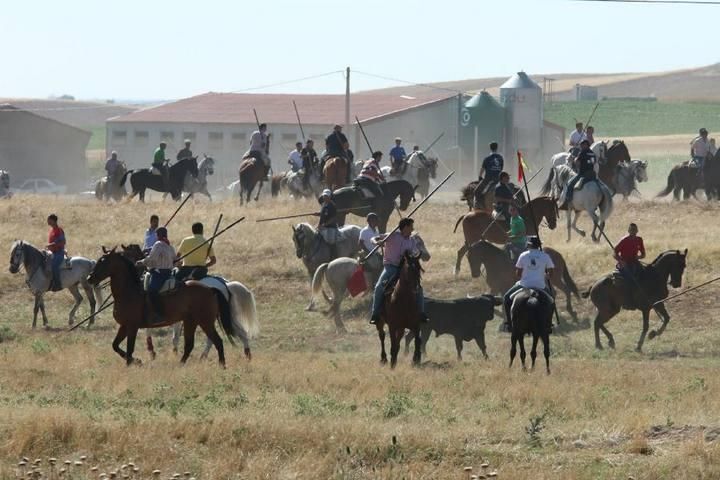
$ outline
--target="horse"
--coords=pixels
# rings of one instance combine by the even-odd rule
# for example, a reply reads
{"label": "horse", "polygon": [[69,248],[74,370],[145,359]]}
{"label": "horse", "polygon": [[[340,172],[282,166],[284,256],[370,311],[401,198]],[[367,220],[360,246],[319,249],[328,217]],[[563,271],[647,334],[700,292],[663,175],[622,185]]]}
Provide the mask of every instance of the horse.
{"label": "horse", "polygon": [[[312,197],[317,198],[320,194],[323,186],[320,178],[320,174],[317,168],[313,167],[309,172],[304,170],[296,172],[290,171],[286,172],[284,176],[284,182],[292,196],[296,198],[307,197]],[[309,188],[305,188],[304,177],[308,175],[308,184]]]}
{"label": "horse", "polygon": [[[584,237],[586,232],[577,227],[576,223],[580,212],[586,211],[593,221],[593,229],[591,233],[592,241],[600,242],[600,236],[595,234],[598,229],[602,235],[604,231],[605,222],[612,212],[613,208],[613,195],[606,184],[599,180],[586,181],[581,189],[575,191],[572,200],[567,209],[567,242],[571,240],[571,228]],[[575,173],[571,168],[565,165],[561,165],[551,169],[547,180],[541,190],[541,194],[546,195],[552,191],[561,193]],[[574,211],[574,218],[571,224],[571,216]]]}
{"label": "horse", "polygon": [[410,254],[406,253],[401,262],[397,282],[386,291],[383,308],[379,320],[376,325],[381,346],[381,364],[387,364],[387,355],[385,349],[385,327],[387,323],[391,341],[390,358],[391,369],[396,366],[401,341],[407,328],[414,334],[414,344],[413,365],[419,365],[421,361],[422,343],[420,328],[420,312],[417,305],[416,297],[420,284],[422,269],[419,256],[415,257]]}
{"label": "horse", "polygon": [[[30,244],[22,240],[17,240],[13,244],[11,249],[9,271],[14,274],[19,272],[21,265],[26,271],[26,282],[34,297],[33,319],[32,328],[36,328],[38,310],[42,315],[44,328],[48,328],[48,324],[43,297],[49,288],[52,276],[49,266],[47,255]],[[82,257],[70,257],[65,266],[61,267],[60,274],[61,285],[63,289],[67,288],[71,293],[75,302],[69,314],[69,326],[74,324],[75,314],[83,300],[79,290],[78,285],[82,286],[90,303],[91,314],[95,314],[96,304],[96,296],[98,301],[102,301],[102,293],[100,289],[91,287],[87,280],[88,275],[95,265],[95,261]],[[87,326],[92,326],[94,320],[93,316]]]}
{"label": "horse", "polygon": [[334,190],[342,187],[347,184],[348,174],[348,170],[350,167],[348,160],[342,157],[331,157],[326,160],[323,170],[325,185],[329,189]]}
{"label": "horse", "polygon": [[118,202],[127,194],[125,187],[119,184],[126,173],[127,169],[124,162],[120,162],[115,172],[115,175],[112,177],[113,183],[109,184],[107,176],[103,177],[96,182],[95,189],[95,195],[98,200],[103,200],[108,201],[112,199]]}
{"label": "horse", "polygon": [[[195,281],[188,281],[178,289],[162,294],[160,300],[163,312],[163,317],[160,323],[149,325],[145,322],[148,301],[134,264],[120,253],[116,253],[114,248],[110,250],[103,248],[104,255],[98,259],[88,278],[89,283],[95,285],[109,277],[114,302],[113,315],[119,326],[116,336],[112,343],[113,350],[125,360],[128,366],[134,363],[141,363],[133,358],[136,338],[139,328],[153,328],[166,327],[178,322],[183,322],[184,328],[185,346],[181,364],[186,362],[194,346],[194,334],[198,326],[210,337],[218,352],[219,363],[224,369],[225,363],[223,343],[214,325],[218,318],[230,341],[239,337],[238,333],[241,327],[231,314],[229,305],[222,294]],[[120,343],[127,338],[127,352],[120,349]]]}
{"label": "horse", "polygon": [[[472,277],[476,278],[480,276],[483,265],[487,273],[485,277],[491,294],[503,294],[513,286],[516,281],[514,264],[510,259],[505,251],[486,241],[481,240],[471,245],[468,254],[468,259]],[[571,301],[571,293],[579,299],[580,295],[577,287],[569,272],[567,265],[562,255],[554,249],[547,247],[543,247],[543,251],[549,255],[555,266],[549,278],[551,284],[563,292],[566,298],[566,309],[573,319],[577,319],[577,315],[573,308]]]}
{"label": "horse", "polygon": [[632,193],[637,191],[636,182],[644,182],[648,180],[647,171],[647,162],[637,159],[635,159],[628,163],[624,162],[620,163],[616,168],[616,172],[614,178],[614,184],[616,188],[615,193],[623,195],[623,199],[627,200]]}
{"label": "horse", "polygon": [[525,363],[526,354],[524,344],[524,335],[532,334],[533,339],[531,353],[531,369],[534,369],[537,355],[537,348],[538,340],[542,338],[544,355],[546,362],[546,373],[550,375],[550,353],[548,325],[552,322],[553,309],[545,294],[533,289],[522,289],[514,295],[511,310],[511,343],[509,368],[512,366],[517,350],[517,344],[520,344],[520,358],[523,370],[526,370]]}
{"label": "horse", "polygon": [[[333,192],[333,198],[338,210],[344,210],[336,216],[339,225],[344,225],[347,212],[359,216],[364,217],[371,212],[378,214],[378,228],[380,233],[385,233],[389,218],[397,207],[402,211],[406,210],[413,199],[415,188],[409,183],[403,180],[398,180],[381,184],[380,188],[384,194],[381,198],[365,198],[364,194],[357,188],[353,186],[342,188]],[[400,196],[400,205],[396,206],[395,199]]]}
{"label": "horse", "polygon": [[[596,173],[599,179],[614,192],[618,189],[615,183],[615,175],[617,167],[624,162],[631,162],[631,157],[625,142],[616,139],[608,148],[607,142],[594,142],[590,149],[595,153],[597,161],[595,168]],[[573,168],[569,163],[571,155],[567,152],[562,152],[553,156],[551,160],[553,168],[563,165]]]}
{"label": "horse", "polygon": [[696,191],[703,186],[703,178],[697,168],[690,167],[689,162],[685,161],[680,164],[673,167],[668,174],[667,183],[666,187],[656,195],[656,198],[665,196],[672,192],[675,201],[679,201],[681,192],[682,192],[683,200],[687,200],[691,197],[697,198]]}
{"label": "horse", "polygon": [[412,185],[418,185],[417,192],[424,197],[429,193],[429,178],[436,178],[438,158],[427,158],[422,151],[414,151],[404,162],[404,164],[400,171],[395,171],[391,166],[385,166],[380,169],[386,181],[403,180],[408,182]]}
{"label": "horse", "polygon": [[[347,331],[340,317],[340,307],[344,298],[348,295],[347,288],[348,282],[358,267],[359,261],[353,258],[342,257],[320,265],[313,276],[311,287],[311,295],[310,302],[306,310],[313,310],[315,297],[321,293],[331,307],[323,313],[328,316],[333,315],[337,332],[343,333]],[[375,284],[382,270],[382,255],[374,254],[364,263],[364,272],[366,285],[371,289]],[[413,233],[422,261],[429,261],[431,256],[427,249],[423,240],[419,234]],[[323,280],[327,283],[331,290],[332,296],[327,295],[322,287]]]}
{"label": "horse", "polygon": [[12,192],[10,190],[10,176],[8,171],[0,169],[0,198],[9,198],[12,196]]}
{"label": "horse", "polygon": [[[261,161],[253,157],[243,158],[239,168],[239,183],[240,187],[239,192],[240,202],[241,206],[245,202],[249,204],[253,189],[259,182],[259,186],[254,200],[258,202],[259,196],[270,169],[269,165],[265,166]],[[245,193],[246,199],[242,198]]]}
{"label": "horse", "polygon": [[[462,259],[467,252],[470,245],[479,240],[485,239],[491,242],[506,245],[509,241],[507,230],[504,222],[494,221],[491,214],[480,210],[476,210],[461,216],[456,223],[453,233],[457,231],[458,226],[462,223],[464,238],[464,245],[458,250],[454,274],[458,275]],[[554,230],[557,225],[558,212],[556,202],[549,197],[537,197],[529,203],[521,207],[519,212],[525,222],[527,235],[536,235],[538,231],[537,226],[533,220],[533,214],[538,222],[546,221],[550,229]]]}
{"label": "horse", "polygon": [[[205,154],[204,154],[202,159],[198,164],[198,172],[196,176],[193,176],[190,172],[186,173],[183,183],[182,191],[192,194],[201,193],[208,197],[209,201],[213,201],[208,189],[208,182],[207,177],[214,174],[214,168],[215,162],[213,158]],[[168,194],[163,194],[163,200],[167,195]]]}
{"label": "horse", "polygon": [[[460,200],[467,203],[469,211],[473,211],[475,209],[474,200],[474,193],[480,181],[472,181],[461,189],[461,196]],[[508,184],[515,197],[516,201],[519,205],[524,205],[527,201],[524,193],[520,187],[518,187],[511,183],[512,184]],[[492,204],[494,200],[494,191],[493,195],[484,200],[484,203],[488,211],[492,210]]]}
{"label": "horse", "polygon": [[187,173],[190,173],[193,177],[197,177],[198,173],[197,158],[187,158],[177,162],[169,167],[169,188],[165,188],[163,176],[153,174],[150,169],[141,169],[129,170],[121,177],[120,185],[123,189],[128,176],[129,176],[132,189],[132,193],[128,198],[128,202],[138,194],[141,202],[144,202],[146,189],[150,189],[164,193],[170,193],[175,202],[181,198],[183,182]]}
{"label": "horse", "polygon": [[[308,223],[300,223],[292,227],[294,244],[297,258],[302,259],[311,281],[317,268],[322,264],[335,260],[331,256],[330,247],[321,237],[317,230]],[[359,236],[361,228],[355,225],[347,225],[340,229],[340,235],[335,246],[337,257],[354,257],[357,253],[359,249]]]}
{"label": "horse", "polygon": [[[599,165],[607,160],[608,142],[602,141],[598,141],[593,143],[590,147],[594,154],[598,162],[596,165],[596,173],[598,173]],[[571,162],[573,158],[570,152],[566,151],[555,154],[551,158],[551,166],[553,167],[561,165],[567,165],[572,167]]]}
{"label": "horse", "polygon": [[[662,334],[670,320],[670,316],[663,303],[654,304],[668,296],[668,282],[674,289],[682,286],[682,276],[686,267],[687,249],[683,251],[673,250],[663,252],[649,265],[643,266],[633,278],[625,278],[618,272],[604,276],[590,287],[587,291],[582,293],[583,298],[590,297],[598,312],[594,321],[595,345],[597,349],[603,350],[599,335],[600,329],[607,336],[609,348],[615,349],[615,341],[605,324],[623,309],[630,310],[641,310],[643,319],[643,328],[636,348],[636,352],[641,352],[645,337],[648,332],[650,311],[653,307],[662,319],[662,324],[658,330],[651,331],[648,338],[652,339]],[[632,293],[627,297],[626,292]]]}
{"label": "horse", "polygon": [[703,165],[703,181],[705,194],[708,201],[713,200],[720,200],[720,152],[717,152],[713,155],[709,155]]}

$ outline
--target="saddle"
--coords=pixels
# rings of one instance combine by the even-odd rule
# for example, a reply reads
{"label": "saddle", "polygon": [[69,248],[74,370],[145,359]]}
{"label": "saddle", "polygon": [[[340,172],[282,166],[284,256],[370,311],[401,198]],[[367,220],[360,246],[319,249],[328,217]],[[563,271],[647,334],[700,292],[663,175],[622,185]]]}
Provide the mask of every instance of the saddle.
{"label": "saddle", "polygon": [[585,185],[586,184],[592,182],[597,182],[598,180],[597,178],[593,179],[587,179],[583,177],[581,177],[577,184],[575,186],[574,191],[580,191]]}
{"label": "saddle", "polygon": [[531,288],[520,288],[510,296],[511,305],[519,293],[529,291],[534,293],[536,297],[541,298],[547,305],[551,306],[555,303],[555,299],[550,293],[543,289]]}
{"label": "saddle", "polygon": [[[46,273],[52,273],[52,252],[45,251],[43,252],[44,260],[44,268]],[[60,270],[71,270],[72,268],[70,261],[70,257],[66,256],[63,262],[60,266]]]}
{"label": "saddle", "polygon": [[[161,288],[157,293],[162,295],[166,295],[170,293],[179,289],[185,282],[180,282],[175,279],[174,275],[171,275],[168,280],[165,281]],[[146,272],[143,276],[143,288],[146,293],[150,283],[150,273]]]}
{"label": "saddle", "polygon": [[356,194],[360,195],[363,200],[371,200],[376,198],[376,197],[370,188],[365,185],[372,180],[360,179],[355,179],[352,186],[343,188],[348,188],[353,190]]}

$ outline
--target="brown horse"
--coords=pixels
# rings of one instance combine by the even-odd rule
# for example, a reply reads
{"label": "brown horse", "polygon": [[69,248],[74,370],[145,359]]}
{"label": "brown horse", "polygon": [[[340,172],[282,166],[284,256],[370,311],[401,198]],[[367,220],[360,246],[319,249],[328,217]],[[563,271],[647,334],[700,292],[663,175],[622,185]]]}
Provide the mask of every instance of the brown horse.
{"label": "brown horse", "polygon": [[[245,202],[249,203],[252,192],[259,182],[259,186],[254,200],[258,201],[263,184],[267,177],[269,170],[269,166],[265,166],[255,158],[251,157],[243,159],[239,168],[240,202],[241,206]],[[243,199],[243,193],[246,193],[246,200]]]}
{"label": "brown horse", "polygon": [[[600,329],[607,336],[609,348],[615,349],[615,342],[613,336],[604,325],[622,309],[631,310],[641,310],[643,318],[643,328],[635,351],[640,352],[649,328],[649,316],[654,303],[668,297],[668,281],[673,288],[679,288],[682,283],[682,276],[686,267],[687,249],[684,251],[672,250],[661,253],[650,265],[644,267],[632,278],[626,278],[617,272],[603,277],[582,294],[583,299],[589,297],[598,310],[594,321],[595,343],[596,348],[602,350],[599,335]],[[651,331],[649,335],[650,340],[663,333],[670,319],[669,315],[663,303],[658,303],[655,307],[656,312],[662,317],[662,326],[656,331]]]}
{"label": "brown horse", "polygon": [[[481,267],[485,266],[486,280],[492,294],[503,294],[516,282],[514,266],[505,251],[486,241],[482,240],[472,245],[469,250],[468,256],[472,277],[477,278],[481,273]],[[555,266],[549,281],[566,295],[566,309],[573,319],[577,319],[576,313],[573,309],[571,302],[571,293],[579,299],[579,292],[568,270],[566,262],[560,253],[551,248],[543,247],[543,251],[549,255]]]}
{"label": "brown horse", "polygon": [[[466,202],[470,211],[474,210],[474,192],[480,181],[472,181],[461,189],[461,196],[460,200]],[[521,189],[511,183],[509,185],[519,205],[524,205],[526,202],[525,194],[521,191],[517,192]],[[483,200],[487,210],[491,210],[494,197],[494,193],[491,195],[485,195]]]}
{"label": "brown horse", "polygon": [[[226,366],[222,340],[215,328],[215,322],[218,317],[231,342],[236,333],[229,306],[222,295],[196,282],[190,281],[176,290],[162,295],[160,301],[163,312],[163,321],[149,326],[145,320],[150,306],[133,263],[114,249],[108,251],[104,249],[104,254],[97,262],[87,281],[96,285],[110,277],[110,286],[114,299],[113,316],[120,326],[112,345],[114,350],[130,365],[138,360],[133,359],[133,355],[137,333],[140,328],[152,328],[165,327],[181,321],[184,325],[185,347],[181,362],[185,363],[194,346],[194,335],[198,325],[212,341],[217,350],[221,366]],[[120,348],[120,343],[127,338],[127,353]]]}
{"label": "brown horse", "polygon": [[[509,242],[505,222],[497,221],[493,222],[491,214],[484,211],[476,210],[462,216],[457,221],[453,232],[457,231],[458,226],[462,223],[465,242],[458,251],[455,269],[455,276],[459,273],[461,261],[468,250],[468,246],[480,240],[487,240],[494,243],[505,244]],[[528,235],[536,235],[538,230],[532,219],[534,215],[538,222],[547,221],[549,227],[552,231],[556,228],[558,215],[557,204],[549,197],[537,197],[520,209],[520,214],[525,222]]]}
{"label": "brown horse", "polygon": [[692,197],[696,198],[696,190],[703,186],[703,180],[697,168],[691,168],[687,161],[673,167],[668,174],[667,183],[666,187],[655,196],[658,197],[663,197],[673,192],[674,200],[679,201],[681,192],[685,201]]}
{"label": "brown horse", "polygon": [[349,164],[346,159],[342,157],[330,157],[325,163],[323,171],[326,187],[332,190],[334,190],[344,186],[347,182]]}
{"label": "brown horse", "polygon": [[414,346],[413,364],[418,365],[421,360],[421,348],[422,342],[420,330],[420,312],[417,306],[416,297],[420,284],[422,268],[420,264],[420,258],[405,254],[401,263],[397,283],[385,293],[383,310],[380,319],[376,325],[381,345],[381,364],[387,363],[387,357],[385,349],[385,332],[384,325],[387,324],[391,340],[391,369],[396,366],[401,341],[407,328],[414,334],[415,341]]}
{"label": "brown horse", "polygon": [[601,181],[610,188],[612,192],[617,192],[617,187],[615,181],[616,173],[618,165],[622,162],[631,162],[631,157],[628,149],[626,145],[623,141],[617,141],[607,148],[604,158],[599,158],[599,167],[598,176]]}

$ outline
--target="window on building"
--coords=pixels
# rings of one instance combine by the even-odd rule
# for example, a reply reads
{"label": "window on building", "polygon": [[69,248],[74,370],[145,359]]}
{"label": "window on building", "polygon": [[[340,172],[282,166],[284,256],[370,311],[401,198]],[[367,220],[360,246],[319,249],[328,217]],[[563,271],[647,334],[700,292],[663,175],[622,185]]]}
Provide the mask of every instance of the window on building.
{"label": "window on building", "polygon": [[174,142],[175,136],[174,132],[170,131],[161,131],[160,136],[160,141],[163,142],[169,143],[169,144]]}
{"label": "window on building", "polygon": [[123,146],[127,144],[127,131],[123,130],[113,130],[111,135],[112,141],[112,146]]}
{"label": "window on building", "polygon": [[247,137],[246,133],[242,132],[234,132],[231,137],[232,141],[232,150],[240,149],[244,148],[247,143]]}
{"label": "window on building", "polygon": [[140,147],[147,146],[149,143],[149,132],[147,131],[135,131],[134,134],[134,142],[135,146]]}
{"label": "window on building", "polygon": [[208,145],[209,149],[214,150],[223,150],[223,132],[209,132],[208,137]]}
{"label": "window on building", "polygon": [[196,133],[194,132],[183,132],[183,143],[185,140],[189,140],[191,142],[195,142],[196,138]]}

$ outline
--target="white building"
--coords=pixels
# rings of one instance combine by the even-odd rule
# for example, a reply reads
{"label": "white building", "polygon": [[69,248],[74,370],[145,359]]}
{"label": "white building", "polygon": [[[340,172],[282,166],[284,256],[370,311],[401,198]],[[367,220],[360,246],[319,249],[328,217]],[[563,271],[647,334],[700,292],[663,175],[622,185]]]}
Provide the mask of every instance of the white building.
{"label": "white building", "polygon": [[[161,141],[168,143],[167,156],[173,159],[186,138],[192,141],[192,149],[195,154],[208,154],[216,160],[215,180],[218,185],[229,183],[237,178],[237,170],[243,154],[247,151],[251,134],[257,128],[253,108],[257,113],[260,122],[267,123],[272,136],[270,154],[274,171],[286,170],[288,154],[302,137],[293,105],[294,100],[301,118],[305,137],[315,140],[315,148],[319,154],[324,148],[324,139],[331,131],[334,124],[343,124],[345,116],[345,95],[238,94],[234,93],[207,93],[193,97],[109,119],[106,124],[107,132],[107,152],[115,150],[130,168],[145,167],[151,164],[154,150]],[[445,93],[420,98],[401,95],[371,94],[358,93],[351,96],[350,118],[353,124],[356,116],[360,119],[373,149],[383,151],[386,157],[397,136],[402,137],[407,151],[416,143],[423,149],[439,135],[445,133],[433,150],[436,155],[456,159],[459,101],[458,96]],[[370,152],[360,130],[353,125],[345,132],[356,158],[367,158]]]}

